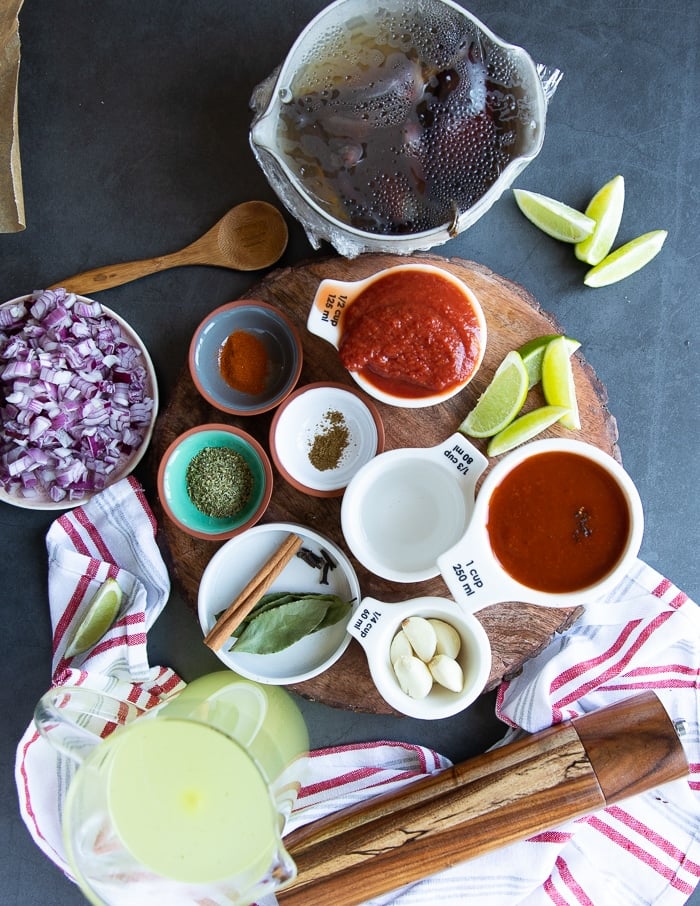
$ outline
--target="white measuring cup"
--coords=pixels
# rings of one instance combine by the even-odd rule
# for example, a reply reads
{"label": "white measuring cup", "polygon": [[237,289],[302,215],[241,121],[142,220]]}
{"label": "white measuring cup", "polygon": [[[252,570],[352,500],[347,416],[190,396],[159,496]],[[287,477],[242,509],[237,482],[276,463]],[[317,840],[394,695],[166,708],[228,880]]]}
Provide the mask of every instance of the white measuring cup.
{"label": "white measuring cup", "polygon": [[[613,457],[591,444],[565,438],[553,438],[530,442],[509,453],[489,473],[479,491],[470,523],[462,538],[436,558],[438,567],[456,602],[465,610],[474,612],[492,604],[509,601],[529,603],[545,607],[572,607],[600,600],[623,578],[637,557],[642,540],[644,520],[641,500],[632,479]],[[617,558],[604,573],[579,587],[572,587],[560,592],[548,590],[546,581],[525,582],[513,577],[504,567],[494,552],[489,533],[490,506],[493,496],[504,480],[528,459],[547,453],[568,453],[600,466],[611,479],[624,499],[627,508],[628,526],[625,540]],[[519,532],[527,534],[532,525],[515,526]],[[539,564],[543,581],[548,567],[542,560]],[[556,538],[552,538],[552,546],[557,544]]]}
{"label": "white measuring cup", "polygon": [[387,451],[373,458],[356,473],[346,488],[341,507],[341,524],[345,541],[357,559],[374,574],[394,582],[409,583],[433,578],[439,574],[437,562],[439,555],[450,548],[464,535],[472,516],[477,481],[485,469],[488,461],[462,434],[454,433],[440,444],[427,448],[404,448]]}

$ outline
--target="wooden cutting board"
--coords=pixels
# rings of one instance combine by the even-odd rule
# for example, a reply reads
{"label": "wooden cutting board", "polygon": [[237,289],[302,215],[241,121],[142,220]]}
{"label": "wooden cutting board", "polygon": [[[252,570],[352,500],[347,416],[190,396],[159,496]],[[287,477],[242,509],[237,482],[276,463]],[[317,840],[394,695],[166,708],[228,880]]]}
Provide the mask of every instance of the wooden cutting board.
{"label": "wooden cutting board", "polygon": [[[488,341],[484,361],[477,375],[464,391],[441,405],[425,409],[401,409],[377,403],[386,431],[385,449],[436,445],[455,431],[482,392],[506,353],[534,336],[564,331],[524,288],[473,262],[424,254],[410,259],[442,266],[466,282],[480,300],[487,321]],[[318,285],[323,279],[358,280],[407,259],[388,255],[366,255],[354,260],[333,257],[273,271],[247,292],[246,298],[268,301],[286,312],[299,327],[305,353],[300,385],[321,380],[336,381],[356,386],[340,363],[335,348],[306,331],[306,319]],[[541,650],[555,633],[564,629],[578,616],[578,609],[550,609],[512,602],[491,606],[477,614],[491,641],[493,660],[487,691],[518,671],[522,664]],[[392,584],[370,573],[350,555],[340,530],[340,497],[327,499],[308,496],[288,485],[276,472],[272,498],[263,522],[290,521],[305,524],[336,542],[348,553],[358,573],[362,593],[390,603],[424,595],[449,596],[442,578],[409,585]],[[182,432],[200,423],[229,422],[245,429],[269,449],[268,436],[272,413],[238,419],[213,409],[197,392],[185,364],[165,410],[159,415],[149,456],[153,472],[169,444]],[[373,687],[362,648],[354,640],[336,665],[320,676],[289,688],[303,696],[339,708],[375,713],[393,713]],[[572,359],[582,426],[576,437],[593,443],[619,459],[616,422],[606,408],[607,393],[579,350]],[[189,537],[169,521],[156,500],[155,507],[172,574],[195,613],[199,581],[207,563],[221,544]],[[526,409],[544,404],[539,386],[529,393]],[[572,436],[568,430],[556,425],[543,436]],[[484,450],[486,442],[475,442]]]}

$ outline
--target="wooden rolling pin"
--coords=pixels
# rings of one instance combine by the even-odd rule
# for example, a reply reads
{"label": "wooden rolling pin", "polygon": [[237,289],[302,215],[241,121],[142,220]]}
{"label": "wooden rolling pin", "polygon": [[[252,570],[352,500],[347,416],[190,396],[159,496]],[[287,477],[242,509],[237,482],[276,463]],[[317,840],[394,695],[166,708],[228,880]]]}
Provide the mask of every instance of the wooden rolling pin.
{"label": "wooden rolling pin", "polygon": [[384,794],[311,823],[286,836],[285,843],[296,864],[299,874],[289,887],[276,893],[280,906],[352,906],[472,858],[688,774],[688,764],[675,727],[656,695],[649,692],[553,727],[421,779],[396,792]]}

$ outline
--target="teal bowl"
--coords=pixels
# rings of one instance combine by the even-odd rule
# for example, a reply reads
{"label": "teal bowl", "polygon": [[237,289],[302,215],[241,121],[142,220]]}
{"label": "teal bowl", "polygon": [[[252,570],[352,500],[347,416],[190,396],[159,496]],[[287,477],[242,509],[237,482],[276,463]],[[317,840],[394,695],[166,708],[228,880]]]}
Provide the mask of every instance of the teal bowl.
{"label": "teal bowl", "polygon": [[[223,424],[208,424],[193,428],[176,438],[168,448],[163,456],[158,469],[157,483],[160,500],[166,514],[171,521],[189,535],[202,539],[216,541],[229,539],[257,523],[267,508],[272,494],[273,476],[270,461],[262,446],[249,434],[235,427]],[[246,503],[234,516],[223,518],[214,517],[205,513],[192,502],[187,489],[187,470],[193,458],[207,447],[224,447],[234,450],[242,456],[249,468],[252,476],[252,490]]]}

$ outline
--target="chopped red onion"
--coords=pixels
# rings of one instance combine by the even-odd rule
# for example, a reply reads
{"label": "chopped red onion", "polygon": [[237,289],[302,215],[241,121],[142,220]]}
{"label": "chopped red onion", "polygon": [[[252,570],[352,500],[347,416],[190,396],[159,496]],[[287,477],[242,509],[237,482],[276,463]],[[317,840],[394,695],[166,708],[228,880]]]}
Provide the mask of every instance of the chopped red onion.
{"label": "chopped red onion", "polygon": [[105,486],[110,476],[142,443],[153,414],[153,400],[147,393],[148,375],[141,350],[123,336],[120,326],[97,302],[86,303],[64,289],[38,291],[26,300],[0,309],[0,414],[3,423],[0,444],[0,484],[8,494],[19,494],[29,499],[45,496],[55,502],[74,501]]}

